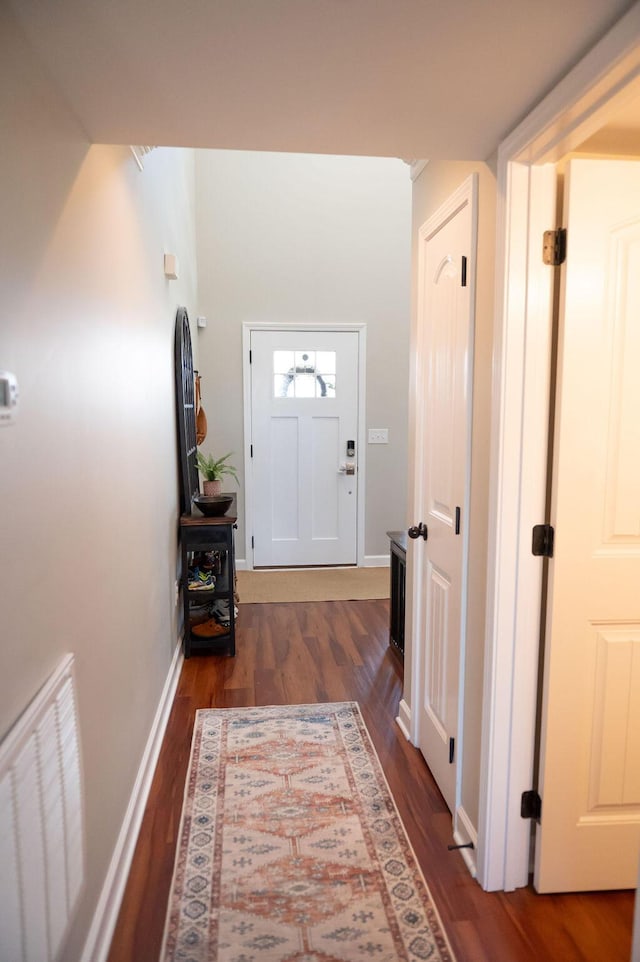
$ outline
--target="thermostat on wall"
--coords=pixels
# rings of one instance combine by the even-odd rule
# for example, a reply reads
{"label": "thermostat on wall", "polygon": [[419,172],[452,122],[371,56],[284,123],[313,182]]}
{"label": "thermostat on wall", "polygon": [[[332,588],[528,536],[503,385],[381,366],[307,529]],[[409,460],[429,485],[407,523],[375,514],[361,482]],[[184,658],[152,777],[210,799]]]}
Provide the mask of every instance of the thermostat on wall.
{"label": "thermostat on wall", "polygon": [[11,424],[14,420],[17,412],[18,394],[18,388],[16,376],[7,371],[0,370],[0,426],[5,426]]}

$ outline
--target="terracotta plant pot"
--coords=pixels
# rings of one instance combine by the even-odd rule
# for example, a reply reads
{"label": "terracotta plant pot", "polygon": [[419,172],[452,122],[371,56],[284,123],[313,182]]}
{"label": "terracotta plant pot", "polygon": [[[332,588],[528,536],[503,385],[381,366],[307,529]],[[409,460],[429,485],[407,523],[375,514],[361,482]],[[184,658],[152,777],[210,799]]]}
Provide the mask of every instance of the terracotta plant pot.
{"label": "terracotta plant pot", "polygon": [[203,482],[203,494],[207,496],[216,496],[220,494],[222,490],[222,480],[215,480],[211,481],[205,480]]}

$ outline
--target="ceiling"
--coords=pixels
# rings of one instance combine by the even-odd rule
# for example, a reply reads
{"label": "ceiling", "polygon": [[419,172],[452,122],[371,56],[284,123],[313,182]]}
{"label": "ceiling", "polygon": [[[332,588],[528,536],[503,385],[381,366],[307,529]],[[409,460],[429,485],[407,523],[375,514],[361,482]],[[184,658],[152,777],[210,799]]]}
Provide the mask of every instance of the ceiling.
{"label": "ceiling", "polygon": [[93,142],[149,144],[431,158],[485,159],[506,135],[631,5],[629,0],[377,0],[77,0],[12,0],[12,10]]}

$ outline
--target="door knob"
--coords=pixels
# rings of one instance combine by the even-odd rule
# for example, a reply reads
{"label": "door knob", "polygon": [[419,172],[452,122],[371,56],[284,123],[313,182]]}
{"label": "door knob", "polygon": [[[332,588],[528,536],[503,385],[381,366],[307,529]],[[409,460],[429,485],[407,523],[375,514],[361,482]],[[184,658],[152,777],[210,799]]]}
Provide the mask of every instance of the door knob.
{"label": "door knob", "polygon": [[415,539],[423,537],[425,541],[428,539],[428,528],[424,523],[420,522],[418,526],[413,526],[408,529],[408,534],[410,538]]}

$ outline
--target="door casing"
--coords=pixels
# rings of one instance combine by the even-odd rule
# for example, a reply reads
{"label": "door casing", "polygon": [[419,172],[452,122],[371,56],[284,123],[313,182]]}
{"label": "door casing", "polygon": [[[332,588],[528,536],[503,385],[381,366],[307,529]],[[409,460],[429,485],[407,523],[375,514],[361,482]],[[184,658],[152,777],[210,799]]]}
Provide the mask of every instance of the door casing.
{"label": "door casing", "polygon": [[[636,4],[499,147],[497,172],[498,218],[496,262],[496,322],[494,346],[494,404],[491,435],[491,477],[486,634],[477,879],[485,890],[510,890],[528,884],[531,824],[520,817],[520,794],[532,787],[540,620],[541,562],[531,556],[531,525],[545,519],[541,513],[546,487],[548,393],[540,386],[540,370],[549,377],[552,313],[544,281],[530,254],[541,249],[540,211],[549,211],[551,174],[555,179],[555,163],[601,127],[611,113],[640,91],[640,5]],[[532,560],[540,567],[532,572]]]}
{"label": "door casing", "polygon": [[244,447],[245,544],[245,565],[236,565],[253,571],[253,554],[252,541],[254,502],[251,463],[251,374],[249,356],[251,331],[326,331],[354,332],[358,334],[358,362],[359,368],[358,391],[358,429],[357,434],[358,468],[356,481],[357,503],[357,566],[363,565],[365,553],[365,510],[366,448],[365,444],[366,394],[366,323],[325,325],[311,324],[283,324],[264,322],[244,322],[242,327]]}

